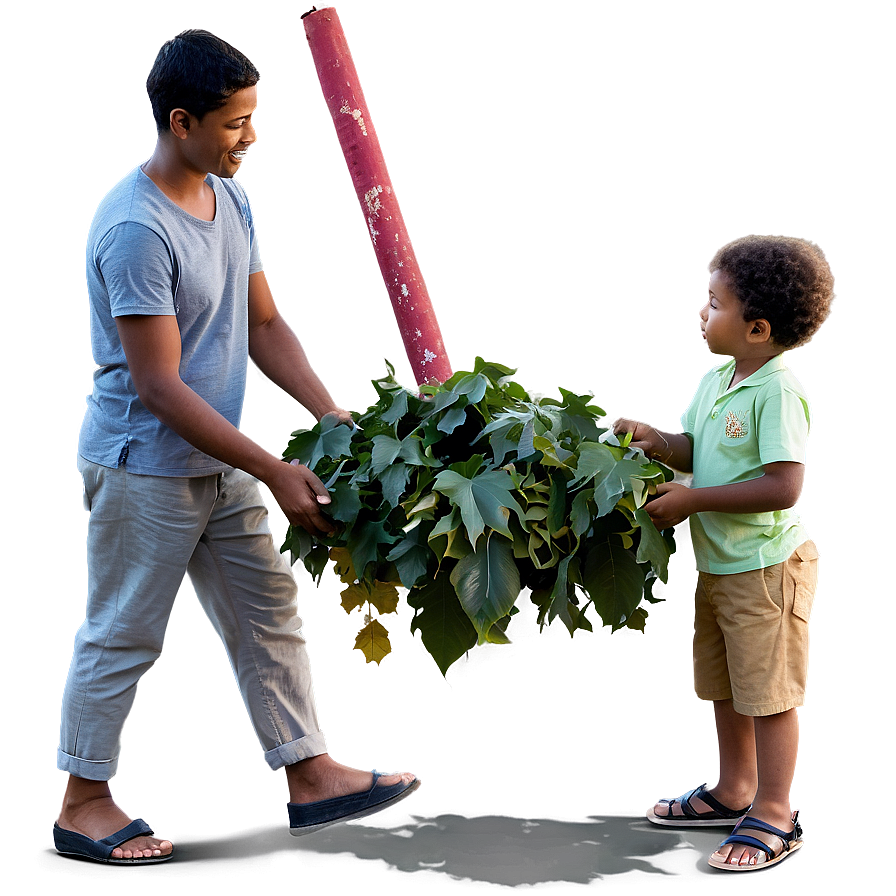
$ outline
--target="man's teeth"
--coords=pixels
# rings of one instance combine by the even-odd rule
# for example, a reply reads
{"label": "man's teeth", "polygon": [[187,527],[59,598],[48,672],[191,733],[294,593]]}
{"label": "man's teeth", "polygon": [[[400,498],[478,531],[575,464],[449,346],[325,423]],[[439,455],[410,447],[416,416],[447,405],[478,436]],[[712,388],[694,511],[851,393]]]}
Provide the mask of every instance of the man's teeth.
{"label": "man's teeth", "polygon": [[231,151],[231,155],[240,160],[242,160],[246,153],[246,149],[241,151]]}

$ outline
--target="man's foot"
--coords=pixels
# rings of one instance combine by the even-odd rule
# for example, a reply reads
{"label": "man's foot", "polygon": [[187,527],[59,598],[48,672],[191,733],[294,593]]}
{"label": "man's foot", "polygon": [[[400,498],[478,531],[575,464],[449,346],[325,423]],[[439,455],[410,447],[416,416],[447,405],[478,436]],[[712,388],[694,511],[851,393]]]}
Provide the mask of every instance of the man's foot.
{"label": "man's foot", "polygon": [[[710,864],[716,867],[724,866],[735,867],[754,867],[779,861],[790,851],[802,845],[802,831],[796,820],[798,813],[790,814],[789,807],[783,812],[781,808],[754,806],[749,815],[744,821],[741,832],[737,826],[729,839],[734,842],[724,841],[710,858]],[[766,844],[772,852],[771,856],[764,850],[750,844],[736,841],[739,834]],[[751,827],[752,822],[764,827]]]}
{"label": "man's foot", "polygon": [[381,775],[375,771],[371,773],[349,768],[333,761],[326,753],[287,767],[291,800],[287,807],[291,834],[299,836],[317,831],[335,824],[368,816],[389,807],[410,795],[419,787],[420,781],[411,773]]}
{"label": "man's foot", "polygon": [[[749,795],[739,794],[718,794],[719,787],[708,791],[704,784],[676,798],[659,800],[647,814],[648,820],[658,825],[689,827],[712,826],[733,826],[749,809]],[[744,808],[728,808],[733,805]]]}
{"label": "man's foot", "polygon": [[[133,820],[114,803],[107,782],[90,781],[71,776],[57,824],[61,829],[83,835],[93,840],[101,840],[126,827]],[[127,841],[114,849],[111,855],[112,859],[157,859],[173,853],[173,843],[146,835],[142,835]]]}
{"label": "man's foot", "polygon": [[[285,767],[289,790],[290,802],[298,804],[308,803],[345,796],[369,790],[373,783],[372,772],[351,768],[336,762],[327,754],[322,754]],[[377,786],[389,787],[401,783],[409,785],[417,778],[414,774],[407,772],[387,775],[381,775],[376,782]]]}

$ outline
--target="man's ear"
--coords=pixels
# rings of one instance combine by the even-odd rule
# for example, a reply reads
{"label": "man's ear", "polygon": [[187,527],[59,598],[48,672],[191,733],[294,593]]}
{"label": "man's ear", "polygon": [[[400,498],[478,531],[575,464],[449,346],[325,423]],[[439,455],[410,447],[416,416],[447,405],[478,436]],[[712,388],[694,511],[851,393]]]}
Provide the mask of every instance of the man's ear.
{"label": "man's ear", "polygon": [[190,122],[191,116],[185,109],[177,108],[171,111],[169,117],[169,124],[172,134],[180,139],[185,139],[190,129]]}
{"label": "man's ear", "polygon": [[753,321],[749,322],[749,330],[747,336],[748,341],[754,344],[758,344],[770,341],[772,336],[770,323],[765,319],[758,319]]}

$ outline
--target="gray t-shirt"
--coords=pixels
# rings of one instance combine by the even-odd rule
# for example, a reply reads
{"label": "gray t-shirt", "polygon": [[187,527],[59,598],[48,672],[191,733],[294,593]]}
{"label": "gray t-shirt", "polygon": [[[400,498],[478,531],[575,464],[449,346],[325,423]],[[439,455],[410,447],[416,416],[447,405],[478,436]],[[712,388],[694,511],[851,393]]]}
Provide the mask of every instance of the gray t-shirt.
{"label": "gray t-shirt", "polygon": [[133,383],[114,319],[123,315],[175,315],[183,342],[180,374],[183,381],[233,425],[239,425],[244,396],[248,358],[248,276],[262,269],[249,203],[238,183],[209,175],[207,181],[216,194],[216,217],[210,222],[193,217],[168,198],[138,166],[101,201],[89,233],[87,249],[87,275],[93,357],[98,367],[80,434],[79,453],[88,460],[109,467],[125,465],[130,472],[147,475],[194,476],[225,472],[229,466],[199,451],[158,420],[142,405]]}

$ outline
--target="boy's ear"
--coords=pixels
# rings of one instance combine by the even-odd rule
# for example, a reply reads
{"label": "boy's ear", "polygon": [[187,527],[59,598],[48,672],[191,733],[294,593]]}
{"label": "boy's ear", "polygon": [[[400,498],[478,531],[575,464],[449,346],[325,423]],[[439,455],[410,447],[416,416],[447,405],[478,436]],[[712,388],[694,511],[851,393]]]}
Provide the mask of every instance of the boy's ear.
{"label": "boy's ear", "polygon": [[772,336],[770,323],[765,319],[758,319],[750,322],[747,337],[748,341],[754,344],[757,344],[770,341]]}
{"label": "boy's ear", "polygon": [[190,127],[190,115],[186,110],[179,108],[171,110],[169,117],[169,124],[172,134],[180,139],[184,139],[188,134]]}

